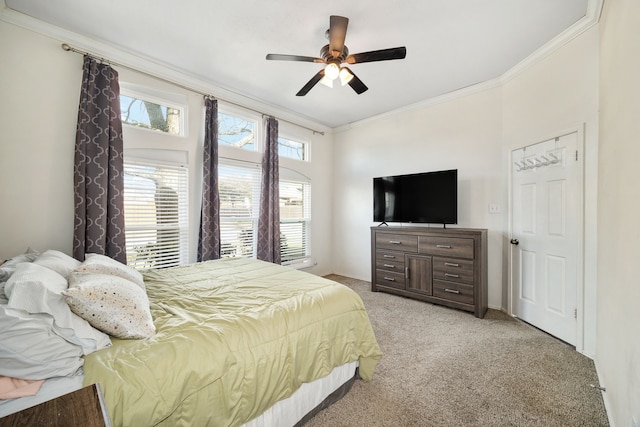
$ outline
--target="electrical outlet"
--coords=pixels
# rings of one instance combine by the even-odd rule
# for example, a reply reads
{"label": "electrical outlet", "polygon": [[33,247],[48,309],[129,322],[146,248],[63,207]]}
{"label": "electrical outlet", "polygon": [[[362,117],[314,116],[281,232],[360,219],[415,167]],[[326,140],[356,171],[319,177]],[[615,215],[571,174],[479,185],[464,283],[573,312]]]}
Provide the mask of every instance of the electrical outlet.
{"label": "electrical outlet", "polygon": [[501,211],[500,205],[496,204],[489,204],[489,213],[500,213]]}

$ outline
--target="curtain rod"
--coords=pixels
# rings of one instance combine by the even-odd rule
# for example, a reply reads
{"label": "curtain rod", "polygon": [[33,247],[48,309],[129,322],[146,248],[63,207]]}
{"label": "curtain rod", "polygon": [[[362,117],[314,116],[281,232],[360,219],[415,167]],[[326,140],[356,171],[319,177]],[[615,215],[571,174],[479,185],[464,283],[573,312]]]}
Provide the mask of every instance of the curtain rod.
{"label": "curtain rod", "polygon": [[[199,94],[205,97],[211,97],[216,98],[211,95],[195,89],[150,73],[142,71],[120,63],[101,57],[99,57],[88,52],[82,51],[73,47],[66,43],[62,43],[61,46],[63,50],[89,56],[100,61],[108,64],[125,68],[179,87],[188,91]],[[273,116],[228,100],[217,98],[222,101],[229,104],[260,114],[264,117],[273,117]],[[278,119],[279,121],[283,121],[308,130],[315,134],[325,135],[325,131],[319,131],[309,127],[301,125],[291,121],[282,119]]]}

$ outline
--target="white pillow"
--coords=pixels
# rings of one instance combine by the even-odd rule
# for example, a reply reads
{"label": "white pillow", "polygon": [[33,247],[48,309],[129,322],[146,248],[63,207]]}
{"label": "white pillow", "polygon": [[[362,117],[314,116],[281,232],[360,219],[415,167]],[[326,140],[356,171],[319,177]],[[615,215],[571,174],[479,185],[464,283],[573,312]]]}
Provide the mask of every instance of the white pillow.
{"label": "white pillow", "polygon": [[53,332],[51,317],[44,315],[30,315],[25,311],[0,305],[0,375],[29,380],[37,380],[72,375],[83,365],[82,348],[70,343]]}
{"label": "white pillow", "polygon": [[67,281],[58,273],[35,263],[19,263],[15,272],[10,278],[5,287],[8,298],[8,307],[20,309],[32,314],[43,313],[53,317],[53,329],[58,335],[72,343],[82,347],[84,354],[88,354],[111,345],[109,336],[92,327],[89,323],[72,312],[61,293],[67,288]]}
{"label": "white pillow", "polygon": [[[15,271],[6,283],[5,288],[5,293],[10,302],[24,299],[24,304],[37,304],[38,302],[33,300],[40,298],[40,293],[33,290],[42,286],[46,289],[59,293],[67,288],[68,285],[66,279],[59,274],[45,267],[40,266],[33,263],[25,262],[18,264]],[[22,308],[28,311],[28,307],[14,307],[17,308]],[[16,291],[16,295],[14,297],[14,291]]]}
{"label": "white pillow", "polygon": [[66,279],[71,272],[81,265],[81,262],[62,252],[55,250],[47,250],[36,258],[33,262],[37,264],[55,271]]}
{"label": "white pillow", "polygon": [[27,248],[27,250],[24,254],[18,255],[8,260],[0,266],[0,282],[7,281],[11,275],[15,271],[17,264],[24,262],[31,262],[35,260],[39,255],[38,251],[33,251],[31,248]]}
{"label": "white pillow", "polygon": [[76,271],[69,276],[69,288],[62,293],[72,311],[89,322],[94,327],[115,337],[127,339],[136,339],[147,338],[155,335],[155,329],[149,307],[149,301],[145,291],[140,287],[121,277],[104,274],[84,273]]}
{"label": "white pillow", "polygon": [[5,286],[6,282],[0,282],[0,304],[7,304],[8,302],[8,300],[4,291]]}
{"label": "white pillow", "polygon": [[136,284],[144,290],[145,290],[144,280],[142,274],[133,268],[117,261],[104,255],[87,253],[85,261],[75,270],[79,272],[112,275],[126,279]]}

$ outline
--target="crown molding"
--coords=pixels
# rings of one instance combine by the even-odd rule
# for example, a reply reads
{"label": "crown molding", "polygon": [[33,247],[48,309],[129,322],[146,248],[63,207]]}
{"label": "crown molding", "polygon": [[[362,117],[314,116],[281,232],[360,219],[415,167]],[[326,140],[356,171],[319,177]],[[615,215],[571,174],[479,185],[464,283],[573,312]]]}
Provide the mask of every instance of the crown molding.
{"label": "crown molding", "polygon": [[0,20],[27,29],[69,45],[76,50],[86,52],[95,57],[118,65],[174,83],[199,93],[211,95],[223,102],[277,117],[292,124],[330,134],[334,131],[329,127],[318,122],[313,119],[282,108],[275,107],[267,102],[223,87],[209,79],[132,51],[125,47],[103,43],[42,21],[11,9],[6,6],[5,0],[0,0]]}
{"label": "crown molding", "polygon": [[330,134],[344,131],[408,112],[426,108],[501,86],[519,75],[594,26],[598,24],[602,10],[604,0],[588,0],[586,13],[584,17],[497,78],[460,89],[381,114],[334,128],[321,124],[310,118],[285,109],[275,107],[267,102],[223,87],[205,78],[131,51],[124,47],[105,44],[44,22],[8,8],[4,0],[0,0],[0,20],[31,30],[43,35],[71,45],[76,49],[90,52],[92,56],[100,57],[132,69],[191,88],[196,91],[213,95],[241,107],[261,111],[298,125],[317,129]]}
{"label": "crown molding", "polygon": [[387,119],[408,112],[430,107],[474,94],[480,92],[502,86],[525,71],[599,23],[604,0],[587,0],[587,10],[585,16],[530,55],[497,78],[453,91],[391,111],[342,126],[334,128],[335,133],[343,132],[372,122]]}
{"label": "crown molding", "polygon": [[501,81],[497,78],[462,88],[434,97],[387,112],[341,126],[337,127],[333,129],[334,133],[339,133],[368,124],[391,118],[401,114],[431,107],[440,104],[445,103],[502,86]]}
{"label": "crown molding", "polygon": [[504,73],[499,78],[500,82],[503,84],[511,80],[532,66],[538,63],[599,23],[604,0],[588,0],[587,9],[585,16],[541,47],[526,58]]}

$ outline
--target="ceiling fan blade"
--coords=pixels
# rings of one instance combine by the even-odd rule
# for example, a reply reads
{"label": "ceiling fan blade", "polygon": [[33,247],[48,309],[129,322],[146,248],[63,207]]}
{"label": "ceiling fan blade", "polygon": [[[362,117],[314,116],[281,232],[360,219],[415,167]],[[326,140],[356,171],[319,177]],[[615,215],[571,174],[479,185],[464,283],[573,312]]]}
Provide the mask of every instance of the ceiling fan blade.
{"label": "ceiling fan blade", "polygon": [[292,61],[305,62],[324,63],[324,60],[320,58],[314,57],[296,55],[276,54],[268,54],[266,57],[267,60],[273,60]]}
{"label": "ceiling fan blade", "polygon": [[370,62],[391,60],[400,59],[404,59],[406,56],[406,47],[395,47],[397,48],[392,48],[372,51],[354,54],[350,55],[345,58],[345,62],[351,64]]}
{"label": "ceiling fan blade", "polygon": [[343,52],[346,35],[349,19],[345,17],[332,15],[330,17],[329,40],[330,51],[333,57],[337,58],[341,56]]}
{"label": "ceiling fan blade", "polygon": [[353,77],[348,83],[351,87],[357,94],[361,94],[366,91],[368,90],[368,88],[348,67],[342,67],[344,68],[351,73]]}
{"label": "ceiling fan blade", "polygon": [[307,94],[324,76],[324,69],[322,69],[307,82],[300,90],[296,95],[297,96],[303,96]]}

